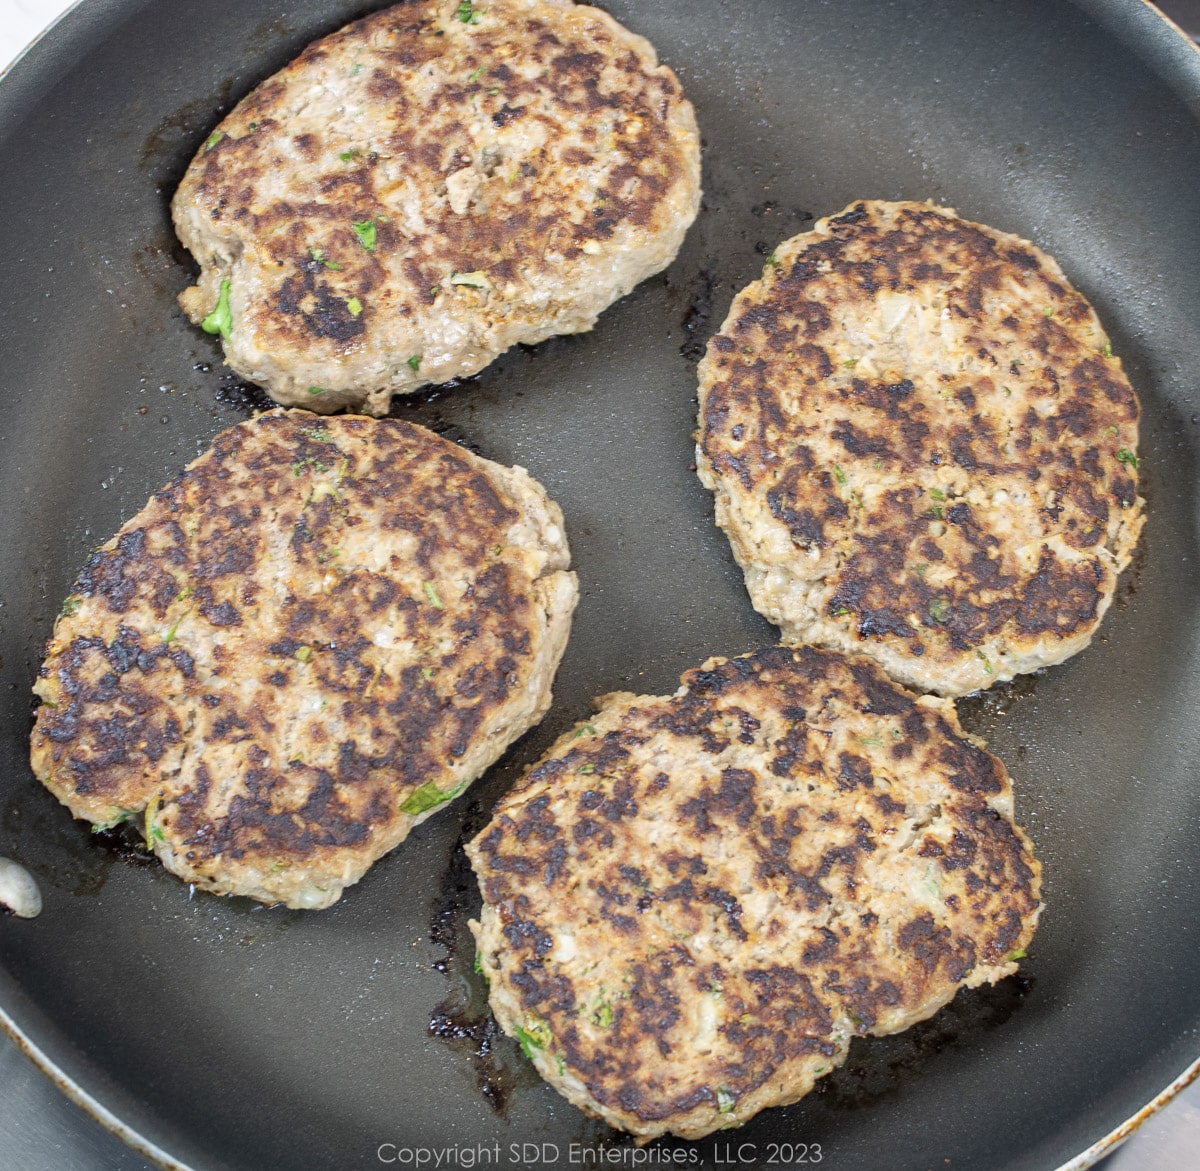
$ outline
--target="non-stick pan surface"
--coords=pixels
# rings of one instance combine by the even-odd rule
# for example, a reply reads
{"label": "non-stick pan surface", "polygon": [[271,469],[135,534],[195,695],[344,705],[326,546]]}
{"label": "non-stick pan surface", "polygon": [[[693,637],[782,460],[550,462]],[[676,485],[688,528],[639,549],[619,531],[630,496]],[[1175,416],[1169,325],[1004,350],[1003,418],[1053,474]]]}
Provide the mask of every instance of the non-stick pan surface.
{"label": "non-stick pan surface", "polygon": [[775,631],[755,615],[691,464],[696,359],[707,336],[774,244],[857,197],[931,198],[1046,247],[1098,309],[1141,397],[1147,525],[1141,550],[1093,647],[1066,665],[960,706],[1015,775],[1019,813],[1045,861],[1047,913],[1020,977],[962,996],[934,1019],[897,1038],[856,1042],[849,1064],[807,1099],[712,1141],[658,1143],[638,1158],[717,1166],[820,1161],[836,1169],[1055,1168],[1136,1112],[1200,1054],[1200,769],[1197,477],[1200,412],[1200,57],[1139,0],[855,0],[611,0],[610,11],[655,43],[694,101],[705,138],[705,206],[676,264],[605,314],[594,333],[511,353],[470,383],[395,408],[500,461],[528,466],[565,510],[583,595],[550,716],[465,798],[425,825],[331,910],[307,914],[196,895],[155,866],[126,865],[37,786],[26,765],[31,683],[57,608],[81,562],[218,432],[250,409],[211,340],[187,325],[173,300],[190,275],[168,225],[167,201],[188,160],[223,111],[311,40],[372,7],[356,0],[86,0],[0,84],[0,385],[0,848],[38,875],[47,905],[38,921],[0,921],[0,1008],[44,1059],[149,1143],[194,1168],[359,1168],[419,1147],[466,1167],[473,1152],[496,1149],[500,1166],[636,1165],[629,1142],[588,1121],[539,1081],[513,1044],[489,1033],[465,925],[478,900],[459,848],[521,768],[606,690],[671,691],[684,668],[771,642]]}

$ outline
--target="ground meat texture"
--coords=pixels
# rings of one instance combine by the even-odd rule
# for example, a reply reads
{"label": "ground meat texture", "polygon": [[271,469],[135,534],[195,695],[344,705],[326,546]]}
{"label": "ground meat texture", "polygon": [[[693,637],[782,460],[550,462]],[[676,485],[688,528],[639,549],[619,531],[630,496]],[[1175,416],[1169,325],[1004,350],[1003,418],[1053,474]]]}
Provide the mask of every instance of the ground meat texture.
{"label": "ground meat texture", "polygon": [[844,1060],[852,1036],[893,1034],[934,1013],[961,988],[995,981],[1015,971],[1040,914],[1040,869],[1026,835],[1013,823],[1012,788],[1002,764],[960,728],[951,701],[902,691],[870,660],[809,648],[773,647],[741,658],[711,661],[686,675],[674,697],[607,696],[596,716],[560,739],[498,806],[491,822],[467,848],[485,900],[474,930],[495,1016],[506,1032],[519,1038],[542,1075],[576,1106],[645,1140],[667,1132],[691,1139],[745,1121],[764,1108],[797,1100]]}
{"label": "ground meat texture", "polygon": [[558,0],[425,0],[379,11],[309,46],[293,63],[255,89],[207,138],[173,199],[177,233],[202,267],[200,279],[179,300],[192,321],[223,332],[226,360],[241,376],[263,385],[278,402],[328,413],[347,406],[381,416],[392,395],[475,373],[512,345],[590,329],[605,307],[672,261],[700,204],[700,148],[694,114],[671,70],[659,64],[652,46],[597,9]]}
{"label": "ground meat texture", "polygon": [[740,292],[701,364],[697,471],[716,497],[716,519],[729,536],[755,606],[782,629],[783,639],[873,655],[896,680],[953,697],[1063,660],[1087,646],[1111,601],[1119,572],[1127,566],[1142,525],[1142,502],[1137,495],[1138,401],[1092,309],[1050,257],[1022,239],[959,219],[951,210],[918,203],[859,202],[781,245],[768,259],[761,279]]}
{"label": "ground meat texture", "polygon": [[564,649],[577,592],[559,510],[523,469],[500,467],[406,422],[276,411],[231,428],[88,559],[57,621],[35,689],[41,701],[32,738],[33,771],[75,815],[102,826],[133,818],[167,868],[202,889],[306,908],[326,907],[415,826],[468,786],[549,707],[551,679]]}

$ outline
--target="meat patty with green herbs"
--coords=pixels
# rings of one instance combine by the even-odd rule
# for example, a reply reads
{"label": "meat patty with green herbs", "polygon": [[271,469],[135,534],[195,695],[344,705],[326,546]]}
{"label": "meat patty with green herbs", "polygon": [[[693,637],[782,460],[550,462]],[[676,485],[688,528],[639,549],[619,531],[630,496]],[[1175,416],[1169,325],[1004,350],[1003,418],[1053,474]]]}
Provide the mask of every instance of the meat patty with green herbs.
{"label": "meat patty with green herbs", "polygon": [[1013,823],[1013,791],[1003,765],[960,728],[952,701],[913,695],[890,682],[874,662],[807,647],[776,647],[688,672],[674,697],[608,695],[594,718],[561,738],[500,803],[491,822],[467,848],[485,898],[481,921],[472,925],[495,1016],[553,1086],[586,1112],[647,1140],[668,1132],[691,1139],[745,1121],[764,1108],[796,1101],[845,1060],[851,1037],[895,1033],[937,1011],[960,989],[995,981],[1015,971],[1040,916],[1040,868],[1026,835]]}
{"label": "meat patty with green herbs", "polygon": [[33,771],[75,816],[105,827],[134,818],[167,869],[203,889],[301,908],[327,907],[421,822],[462,791],[544,714],[550,703],[552,678],[565,647],[577,590],[559,510],[527,472],[486,461],[421,428],[397,421],[274,411],[230,429],[88,559],[57,622],[35,690],[41,701],[31,742]]}
{"label": "meat patty with green herbs", "polygon": [[782,628],[783,639],[873,655],[900,683],[956,696],[1061,661],[1087,646],[1112,599],[1118,574],[1128,565],[1142,524],[1142,502],[1137,495],[1138,401],[1094,312],[1049,256],[1024,240],[959,218],[952,210],[919,203],[859,202],[785,243],[769,258],[761,278],[739,294],[700,367],[700,425],[697,465],[701,480],[716,493],[716,519],[729,536],[755,607]]}
{"label": "meat patty with green herbs", "polygon": [[311,45],[290,65],[255,89],[212,133],[191,165],[173,201],[178,235],[202,267],[200,280],[179,299],[193,321],[223,336],[227,363],[281,403],[327,412],[347,407],[382,416],[392,395],[475,373],[512,345],[591,329],[603,309],[672,261],[699,207],[700,149],[694,114],[671,70],[659,64],[652,46],[598,9],[561,0],[422,0],[377,12]]}

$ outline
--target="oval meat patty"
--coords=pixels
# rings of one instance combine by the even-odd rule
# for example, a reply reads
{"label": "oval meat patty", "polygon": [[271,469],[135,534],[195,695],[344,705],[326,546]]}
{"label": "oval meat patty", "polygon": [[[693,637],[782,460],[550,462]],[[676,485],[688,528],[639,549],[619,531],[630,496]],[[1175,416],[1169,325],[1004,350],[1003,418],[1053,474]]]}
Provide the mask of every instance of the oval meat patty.
{"label": "oval meat patty", "polygon": [[104,826],[144,814],[147,843],[174,874],[205,889],[303,908],[325,908],[423,820],[469,785],[546,711],[577,595],[559,509],[523,469],[500,467],[406,422],[276,411],[230,429],[87,561],[55,627],[35,690],[42,701],[32,738],[33,771],[76,816]]}
{"label": "oval meat patty", "polygon": [[595,8],[558,0],[426,0],[380,11],[308,47],[294,62],[253,91],[215,130],[190,167],[173,201],[178,235],[203,267],[199,283],[179,298],[192,320],[224,335],[227,363],[283,403],[328,412],[348,406],[381,416],[393,394],[475,373],[512,345],[590,329],[604,308],[672,260],[699,208],[700,148],[694,114],[671,70],[658,64],[653,47]]}
{"label": "oval meat patty", "polygon": [[1093,311],[1047,255],[1016,237],[958,219],[954,212],[924,203],[858,203],[785,243],[769,258],[762,278],[739,294],[700,367],[699,475],[716,496],[716,519],[729,536],[755,607],[782,628],[783,639],[870,654],[898,681],[922,689],[955,696],[1061,661],[1087,646],[1112,598],[1118,573],[1128,565],[1143,520],[1137,488],[1138,402]]}
{"label": "oval meat patty", "polygon": [[961,988],[994,981],[1015,971],[1039,916],[1040,867],[1023,832],[1012,823],[1012,787],[1001,763],[961,730],[951,701],[913,696],[890,682],[873,662],[809,648],[771,648],[689,672],[675,697],[608,696],[594,719],[564,736],[499,805],[491,823],[468,848],[486,902],[475,933],[496,1019],[521,1043],[543,1076],[575,1105],[646,1140],[667,1132],[694,1139],[805,1095],[817,1079],[843,1062],[853,1035],[894,1033],[934,1013]]}

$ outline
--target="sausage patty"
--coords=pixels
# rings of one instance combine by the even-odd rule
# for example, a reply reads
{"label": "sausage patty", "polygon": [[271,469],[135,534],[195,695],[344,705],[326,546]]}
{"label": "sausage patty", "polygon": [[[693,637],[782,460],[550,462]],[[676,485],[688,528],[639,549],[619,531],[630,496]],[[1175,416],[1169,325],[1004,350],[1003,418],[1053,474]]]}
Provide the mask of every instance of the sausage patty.
{"label": "sausage patty", "polygon": [[486,904],[474,929],[496,1019],[521,1043],[543,1076],[578,1107],[646,1140],[668,1132],[692,1139],[744,1121],[765,1107],[796,1101],[845,1059],[851,1037],[894,1033],[934,1013],[961,988],[994,981],[1015,971],[1039,916],[1040,867],[1023,832],[1013,824],[1011,783],[1001,763],[961,730],[951,701],[914,696],[889,681],[872,661],[814,649],[775,647],[690,671],[674,697],[607,696],[595,717],[560,739],[499,805],[490,824],[468,848]]}
{"label": "sausage patty", "polygon": [[523,469],[500,467],[406,422],[276,411],[231,428],[88,559],[57,622],[35,690],[42,701],[32,738],[32,769],[74,815],[104,826],[142,817],[148,844],[171,871],[207,890],[306,908],[326,907],[415,826],[468,786],[546,711],[577,595],[559,510]]}
{"label": "sausage patty", "polygon": [[672,260],[698,210],[700,153],[694,114],[671,70],[658,64],[653,47],[595,8],[558,0],[420,0],[375,13],[315,43],[241,102],[204,144],[174,197],[173,212],[178,235],[203,268],[198,284],[182,293],[181,303],[193,321],[223,335],[227,361],[240,375],[264,386],[276,401],[328,413],[347,406],[381,416],[392,395],[477,372],[512,345],[590,329],[604,308]]}
{"label": "sausage patty", "polygon": [[1112,598],[1118,573],[1128,565],[1143,520],[1137,488],[1138,402],[1095,314],[1048,255],[1016,237],[961,220],[950,210],[919,203],[859,202],[778,247],[757,281],[740,293],[700,367],[699,475],[716,494],[716,519],[729,536],[755,606],[782,629],[783,639],[872,655],[898,681],[925,690],[956,696],[1061,661],[1087,646]]}

